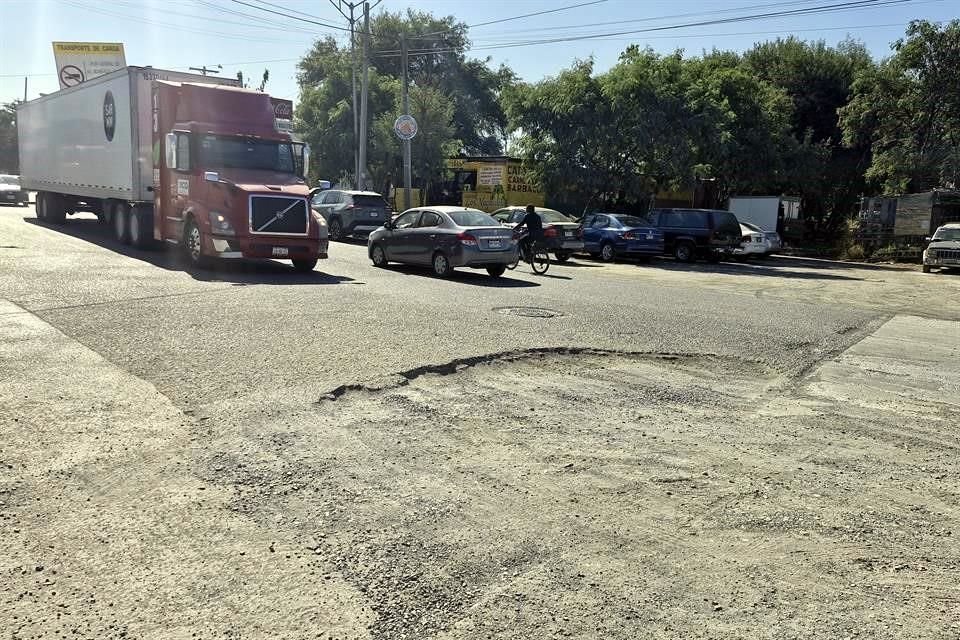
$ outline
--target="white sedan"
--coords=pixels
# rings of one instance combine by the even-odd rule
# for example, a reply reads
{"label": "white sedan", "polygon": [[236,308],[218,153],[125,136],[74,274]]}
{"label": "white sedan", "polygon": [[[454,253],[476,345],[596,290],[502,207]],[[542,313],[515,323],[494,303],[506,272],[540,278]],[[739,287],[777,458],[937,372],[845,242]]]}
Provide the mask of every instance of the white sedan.
{"label": "white sedan", "polygon": [[781,249],[781,240],[778,233],[765,231],[750,223],[741,222],[740,226],[742,234],[742,242],[740,247],[734,250],[734,255],[747,256],[757,255],[766,256]]}

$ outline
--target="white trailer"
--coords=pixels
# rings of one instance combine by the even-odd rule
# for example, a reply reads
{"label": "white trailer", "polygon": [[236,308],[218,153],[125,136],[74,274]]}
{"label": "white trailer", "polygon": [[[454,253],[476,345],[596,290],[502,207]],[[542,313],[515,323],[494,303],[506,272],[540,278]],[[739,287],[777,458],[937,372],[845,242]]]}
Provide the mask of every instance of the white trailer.
{"label": "white trailer", "polygon": [[764,231],[773,232],[778,231],[778,218],[781,212],[784,219],[799,219],[800,199],[795,197],[777,196],[738,196],[729,198],[728,210],[736,215],[739,222],[748,222],[758,227]]}
{"label": "white trailer", "polygon": [[238,86],[237,80],[143,67],[130,66],[17,106],[17,114],[21,184],[26,189],[58,196],[58,206],[49,207],[51,222],[62,222],[66,213],[87,209],[101,216],[105,213],[103,202],[110,201],[153,205],[153,169],[160,150],[152,150],[152,125],[151,92],[153,80],[162,80]]}

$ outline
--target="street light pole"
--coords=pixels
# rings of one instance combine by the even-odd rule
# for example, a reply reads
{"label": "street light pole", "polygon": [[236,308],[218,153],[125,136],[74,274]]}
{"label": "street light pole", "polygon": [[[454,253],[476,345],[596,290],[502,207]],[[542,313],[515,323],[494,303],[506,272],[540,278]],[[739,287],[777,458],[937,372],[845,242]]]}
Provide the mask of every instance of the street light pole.
{"label": "street light pole", "polygon": [[360,161],[358,153],[359,133],[359,116],[357,108],[357,86],[356,69],[357,63],[355,41],[356,41],[355,30],[355,18],[354,14],[356,5],[349,2],[350,14],[351,54],[352,72],[352,104],[353,126],[353,146],[356,184],[359,186],[360,176]]}
{"label": "street light pole", "polygon": [[[406,138],[403,142],[403,158],[404,166],[403,170],[404,178],[404,211],[411,208],[412,171],[411,166],[411,140]],[[402,64],[402,115],[409,115],[408,84],[408,47],[405,33],[401,33]]]}

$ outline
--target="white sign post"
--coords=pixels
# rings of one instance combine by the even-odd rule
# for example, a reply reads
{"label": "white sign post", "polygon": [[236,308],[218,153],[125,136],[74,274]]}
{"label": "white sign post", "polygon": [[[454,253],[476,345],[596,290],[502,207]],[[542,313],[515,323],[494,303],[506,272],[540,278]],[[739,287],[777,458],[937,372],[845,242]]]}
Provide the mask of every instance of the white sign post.
{"label": "white sign post", "polygon": [[75,86],[85,81],[111,72],[126,66],[123,43],[53,42],[53,48],[60,88],[63,89]]}

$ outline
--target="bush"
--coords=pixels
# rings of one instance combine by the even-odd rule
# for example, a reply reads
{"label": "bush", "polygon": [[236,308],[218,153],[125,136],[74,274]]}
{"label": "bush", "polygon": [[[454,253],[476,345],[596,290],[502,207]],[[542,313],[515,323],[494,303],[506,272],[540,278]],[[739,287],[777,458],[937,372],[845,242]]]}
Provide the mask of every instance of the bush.
{"label": "bush", "polygon": [[867,257],[867,253],[863,246],[859,244],[853,244],[848,246],[843,253],[843,258],[849,260],[862,260]]}

